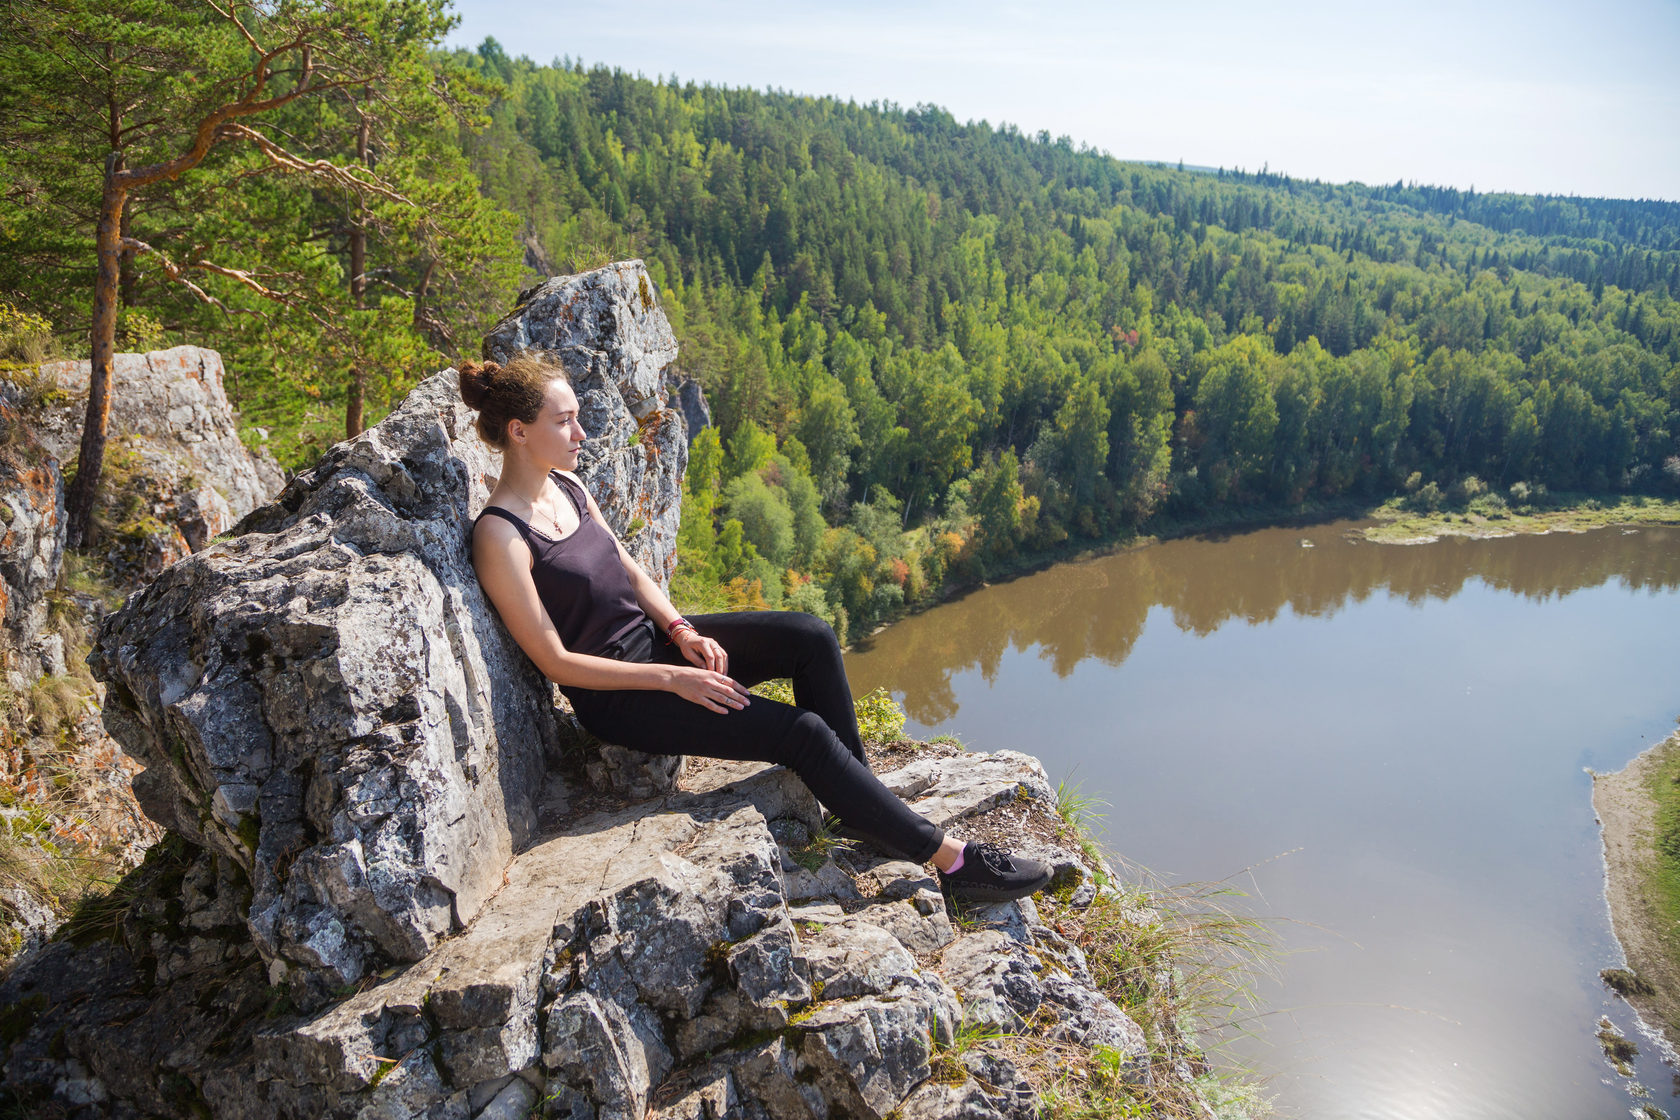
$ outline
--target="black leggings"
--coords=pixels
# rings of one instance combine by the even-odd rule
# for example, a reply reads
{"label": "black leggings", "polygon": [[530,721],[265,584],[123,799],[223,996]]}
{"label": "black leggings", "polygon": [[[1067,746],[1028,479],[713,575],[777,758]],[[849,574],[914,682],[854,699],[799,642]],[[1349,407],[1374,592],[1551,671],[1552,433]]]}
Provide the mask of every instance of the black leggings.
{"label": "black leggings", "polygon": [[[701,634],[715,639],[728,652],[728,675],[748,687],[771,679],[792,677],[795,706],[755,696],[744,709],[719,714],[665,691],[565,689],[580,720],[591,733],[608,742],[652,754],[680,754],[775,763],[789,767],[848,828],[876,842],[885,851],[927,862],[943,844],[943,831],[912,810],[871,772],[864,754],[838,643],[830,626],[812,615],[794,612],[741,612],[693,617],[692,622]],[[625,661],[687,664],[674,644],[654,634],[651,622],[621,642],[609,655]]]}

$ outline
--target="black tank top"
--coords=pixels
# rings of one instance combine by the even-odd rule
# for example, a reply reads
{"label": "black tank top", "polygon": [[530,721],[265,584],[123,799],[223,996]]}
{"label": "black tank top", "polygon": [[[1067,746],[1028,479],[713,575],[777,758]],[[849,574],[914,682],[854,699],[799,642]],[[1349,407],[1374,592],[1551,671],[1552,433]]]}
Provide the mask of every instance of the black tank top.
{"label": "black tank top", "polygon": [[616,537],[590,516],[582,486],[558,471],[550,475],[579,513],[579,526],[562,540],[548,537],[508,510],[489,505],[479,514],[498,516],[515,525],[533,555],[532,577],[541,601],[567,650],[594,655],[610,654],[618,641],[647,619],[634,594],[620,558]]}

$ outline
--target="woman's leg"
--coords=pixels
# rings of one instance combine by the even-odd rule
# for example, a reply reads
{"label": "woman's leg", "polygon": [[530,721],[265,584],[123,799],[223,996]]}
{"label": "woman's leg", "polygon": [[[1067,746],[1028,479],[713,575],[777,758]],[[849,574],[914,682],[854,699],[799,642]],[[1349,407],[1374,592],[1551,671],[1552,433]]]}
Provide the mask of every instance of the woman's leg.
{"label": "woman's leg", "polygon": [[729,675],[749,687],[770,679],[791,678],[796,705],[818,715],[853,756],[867,766],[840,648],[833,630],[822,620],[808,613],[760,611],[697,616],[692,621],[701,634],[717,639],[729,655]]}
{"label": "woman's leg", "polygon": [[[573,691],[574,708],[585,726],[600,739],[653,754],[683,754],[778,763],[794,771],[828,809],[853,829],[886,847],[924,862],[942,848],[943,831],[918,814],[882,784],[865,763],[842,742],[827,721],[812,711],[755,696],[746,708],[718,715],[673,693],[636,691],[592,692]],[[730,649],[733,676],[734,649]]]}

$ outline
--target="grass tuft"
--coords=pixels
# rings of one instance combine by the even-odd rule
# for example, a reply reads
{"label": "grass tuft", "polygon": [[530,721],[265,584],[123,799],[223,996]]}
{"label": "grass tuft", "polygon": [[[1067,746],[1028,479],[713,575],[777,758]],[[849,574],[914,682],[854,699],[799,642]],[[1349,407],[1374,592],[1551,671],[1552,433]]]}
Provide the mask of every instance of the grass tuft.
{"label": "grass tuft", "polygon": [[1619,968],[1607,968],[1600,971],[1600,976],[1606,985],[1623,997],[1650,995],[1656,991],[1651,984],[1631,970]]}
{"label": "grass tuft", "polygon": [[792,859],[806,871],[814,873],[829,860],[834,849],[844,844],[845,840],[834,831],[830,821],[825,819],[813,833],[806,844],[791,852]]}
{"label": "grass tuft", "polygon": [[930,1062],[933,1080],[946,1084],[961,1084],[969,1075],[963,1060],[968,1053],[987,1044],[999,1041],[1013,1036],[995,1024],[982,1020],[972,1018],[966,1008],[962,1018],[957,1025],[948,1044],[943,1044],[934,1036],[930,1036],[932,1051]]}
{"label": "grass tuft", "polygon": [[1639,1053],[1637,1045],[1619,1032],[1608,1018],[1601,1018],[1598,1023],[1597,1038],[1606,1057],[1619,1074],[1625,1077],[1631,1077],[1633,1073],[1631,1062]]}
{"label": "grass tuft", "polygon": [[1110,1117],[1207,1118],[1253,1118],[1270,1112],[1256,1077],[1224,1056],[1216,1068],[1206,1054],[1245,1034],[1262,1013],[1257,985],[1272,974],[1277,948],[1267,923],[1245,912],[1243,893],[1230,882],[1165,884],[1139,867],[1122,864],[1114,870],[1090,836],[1103,803],[1067,781],[1058,786],[1056,806],[1064,831],[1060,839],[1076,843],[1100,871],[1098,892],[1089,904],[1075,907],[1071,888],[1039,896],[1038,905],[1044,922],[1083,951],[1097,988],[1143,1029],[1148,1054],[1140,1061],[1110,1050],[1090,1050],[1027,1035],[1010,1043],[1041,1098],[1043,1120],[1093,1120]]}

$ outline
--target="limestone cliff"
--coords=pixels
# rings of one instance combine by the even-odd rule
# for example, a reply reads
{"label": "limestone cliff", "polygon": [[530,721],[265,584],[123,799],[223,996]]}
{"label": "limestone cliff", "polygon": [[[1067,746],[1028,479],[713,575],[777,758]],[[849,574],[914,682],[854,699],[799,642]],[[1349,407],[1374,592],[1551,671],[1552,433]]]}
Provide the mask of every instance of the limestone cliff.
{"label": "limestone cliff", "polygon": [[[144,803],[172,832],[105,908],[89,913],[0,984],[0,1061],[13,1099],[73,1116],[503,1120],[527,1117],[791,1120],[808,1117],[1031,1117],[1040,1099],[1025,1054],[1099,1062],[1104,1075],[1149,1094],[1193,1079],[1197,1056],[1170,1022],[1147,1033],[1102,992],[1085,953],[1026,900],[953,917],[928,870],[825,840],[818,807],[797,779],[778,768],[704,761],[645,785],[638,803],[585,787],[596,748],[568,746],[549,688],[511,642],[472,579],[466,533],[496,471],[446,371],[426,381],[385,421],[334,450],[221,540],[168,569],[106,623],[97,652],[110,728],[145,765]],[[611,499],[657,570],[669,564],[684,427],[658,394],[671,334],[639,262],[536,288],[487,343],[487,353],[536,344],[563,356],[599,422],[589,482],[605,509]],[[971,835],[1007,835],[1055,864],[1057,905],[1073,915],[1113,895],[1102,863],[1064,841],[1043,767],[1023,754],[968,755],[947,747],[900,752],[884,766],[886,782],[927,816]],[[1027,1051],[971,1044],[978,1023],[1033,1040]],[[621,779],[637,760],[618,750],[609,769]]]}
{"label": "limestone cliff", "polygon": [[0,826],[8,831],[7,873],[0,883],[0,947],[27,946],[50,934],[59,919],[55,897],[78,882],[130,869],[161,830],[141,814],[129,788],[133,763],[105,733],[98,717],[99,690],[82,664],[88,634],[108,605],[107,596],[122,596],[214,537],[279,490],[284,478],[271,456],[246,450],[237,436],[235,414],[224,391],[222,359],[213,351],[179,346],[171,350],[115,356],[116,382],[103,509],[92,552],[78,572],[67,573],[64,546],[64,462],[74,454],[86,402],[89,362],[56,362],[0,379],[0,667],[6,709],[0,721]]}
{"label": "limestone cliff", "polygon": [[675,336],[654,295],[653,285],[641,262],[629,260],[576,276],[555,277],[521,294],[516,307],[484,340],[484,357],[499,360],[523,350],[541,351],[557,359],[570,373],[579,401],[579,418],[589,437],[578,468],[611,526],[641,564],[661,582],[667,584],[676,560],[676,533],[680,522],[681,480],[687,464],[687,436],[682,410],[669,407],[664,378],[678,354]]}

